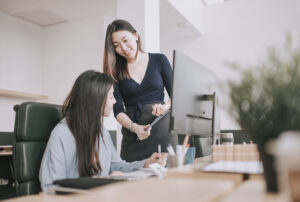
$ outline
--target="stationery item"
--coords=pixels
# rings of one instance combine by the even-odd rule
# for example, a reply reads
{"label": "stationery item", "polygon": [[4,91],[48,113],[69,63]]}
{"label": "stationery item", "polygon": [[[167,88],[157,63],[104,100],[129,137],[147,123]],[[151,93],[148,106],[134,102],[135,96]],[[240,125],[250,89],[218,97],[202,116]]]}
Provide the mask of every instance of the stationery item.
{"label": "stationery item", "polygon": [[168,168],[172,168],[176,167],[176,155],[175,154],[173,155],[168,155],[167,160],[167,166]]}
{"label": "stationery item", "polygon": [[151,168],[142,168],[139,170],[131,172],[123,173],[123,175],[115,176],[101,176],[83,177],[67,179],[57,180],[53,182],[54,186],[50,188],[48,192],[51,193],[63,194],[76,193],[86,193],[88,192],[84,190],[113,183],[126,181],[131,180],[137,180],[144,179],[149,177],[154,176],[162,177],[162,174],[157,175],[157,171],[150,167]]}
{"label": "stationery item", "polygon": [[58,185],[61,187],[67,188],[82,189],[89,189],[95,187],[101,186],[113,183],[120,182],[124,181],[126,179],[107,178],[109,177],[104,178],[86,177],[80,177],[78,178],[77,178],[57,180],[53,182],[54,185]]}
{"label": "stationery item", "polygon": [[185,156],[181,153],[177,153],[179,154],[172,155],[168,155],[167,160],[167,167],[169,168],[180,167],[184,165],[184,160]]}
{"label": "stationery item", "polygon": [[183,149],[182,154],[185,156],[190,146],[189,144],[185,144],[187,145],[183,145]]}
{"label": "stationery item", "polygon": [[182,154],[178,154],[174,155],[168,155],[167,167],[169,168],[180,167],[184,165],[184,155]]}
{"label": "stationery item", "polygon": [[161,154],[161,146],[162,145],[158,144],[158,153],[160,156],[159,160],[157,161],[160,162],[162,161]]}
{"label": "stationery item", "polygon": [[167,148],[168,154],[171,155],[175,155],[174,149],[173,149],[172,145],[169,144]]}
{"label": "stationery item", "polygon": [[189,147],[187,150],[186,154],[185,155],[185,164],[192,164],[194,161],[196,150],[196,148],[194,147]]}
{"label": "stationery item", "polygon": [[186,135],[184,139],[183,144],[184,146],[188,144],[189,136],[191,135],[187,134]]}
{"label": "stationery item", "polygon": [[[136,180],[143,179],[156,175],[156,174],[150,166],[151,165],[150,163],[149,168],[142,168],[136,171],[129,172],[125,173],[122,174],[124,174],[124,178],[128,180]],[[121,175],[120,177],[122,177]]]}
{"label": "stationery item", "polygon": [[150,129],[151,128],[163,118],[170,113],[170,110],[168,110],[154,120],[150,125],[150,127],[146,130],[149,131]]}
{"label": "stationery item", "polygon": [[212,172],[225,172],[234,173],[253,174],[259,174],[263,173],[263,168],[261,162],[257,161],[220,161],[213,163],[206,166],[203,170],[203,171]]}
{"label": "stationery item", "polygon": [[176,166],[179,167],[180,167],[184,165],[184,161],[185,155],[183,153],[177,154],[176,154],[175,158],[176,156]]}
{"label": "stationery item", "polygon": [[92,192],[88,190],[84,189],[71,188],[56,186],[51,186],[50,188],[49,186],[46,192],[49,194],[60,194],[64,195],[71,194],[91,194]]}
{"label": "stationery item", "polygon": [[182,154],[183,152],[183,145],[176,145],[176,154]]}
{"label": "stationery item", "polygon": [[154,164],[150,164],[149,167],[152,171],[158,178],[159,179],[161,179],[165,177],[167,170],[167,169],[163,167],[159,164],[157,163],[152,163]]}

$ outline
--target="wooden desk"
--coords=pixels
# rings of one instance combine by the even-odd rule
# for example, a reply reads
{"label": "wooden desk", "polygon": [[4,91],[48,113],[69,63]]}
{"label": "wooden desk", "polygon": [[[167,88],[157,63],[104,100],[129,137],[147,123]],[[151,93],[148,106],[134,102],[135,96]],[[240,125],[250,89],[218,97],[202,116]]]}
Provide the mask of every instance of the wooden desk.
{"label": "wooden desk", "polygon": [[170,170],[165,178],[161,180],[154,178],[149,178],[144,180],[123,182],[100,187],[87,191],[87,194],[57,195],[53,195],[42,193],[38,195],[34,195],[16,198],[7,201],[10,202],[74,202],[80,201],[91,202],[95,201],[108,202],[114,201],[119,202],[142,202],[164,202],[168,201],[173,202],[183,202],[187,201],[191,202],[195,201],[208,202],[238,202],[243,201],[260,202],[267,201],[282,202],[280,201],[289,202],[288,198],[286,194],[267,194],[265,191],[265,186],[261,176],[250,177],[250,180],[244,181],[241,174],[211,173],[200,172],[198,168],[206,159],[200,159],[195,161],[196,164]]}
{"label": "wooden desk", "polygon": [[[216,202],[234,190],[236,186],[236,182],[234,178],[229,177],[220,179],[216,174],[217,178],[209,175],[206,177],[205,173],[196,172],[192,171],[194,166],[190,165],[179,168],[171,169],[165,178],[161,180],[154,178],[136,181],[131,181],[113,184],[89,190],[87,194],[59,195],[51,195],[43,193],[36,195],[21,197],[9,200],[12,202],[33,202],[37,201],[48,202],[58,202],[62,201],[66,202],[87,201],[91,202],[101,200],[101,202],[110,201],[125,201],[132,202],[136,201],[140,202],[167,201],[175,202],[190,201]],[[204,159],[198,159],[198,163],[204,162]]]}
{"label": "wooden desk", "polygon": [[63,201],[67,202],[70,201],[74,202],[79,201],[99,201],[103,202],[108,201],[141,202],[165,201],[176,202],[191,201],[216,202],[229,193],[234,190],[234,182],[230,180],[205,179],[203,180],[196,178],[195,179],[178,176],[179,177],[175,176],[161,180],[154,178],[144,180],[123,182],[96,188],[89,191],[89,194],[63,195],[50,195],[42,193],[38,195],[17,198],[7,201],[16,202],[35,202],[39,201],[44,202],[58,202]]}
{"label": "wooden desk", "polygon": [[233,181],[236,188],[240,183],[244,182],[243,181],[243,174],[237,173],[224,173],[202,172],[202,169],[207,165],[211,163],[212,163],[211,156],[205,156],[207,157],[203,157],[195,159],[194,164],[190,165],[188,165],[178,168],[172,169],[171,168],[167,174],[166,178],[174,176],[179,176],[187,178],[208,179],[229,180]]}
{"label": "wooden desk", "polygon": [[222,200],[220,201],[223,202],[242,202],[240,201],[247,202],[254,202],[252,201],[259,202],[289,202],[291,201],[289,197],[288,193],[280,193],[276,194],[272,193],[267,193],[265,190],[265,182],[262,180],[257,178],[255,179],[251,179],[247,181],[246,181],[237,187],[238,188]]}

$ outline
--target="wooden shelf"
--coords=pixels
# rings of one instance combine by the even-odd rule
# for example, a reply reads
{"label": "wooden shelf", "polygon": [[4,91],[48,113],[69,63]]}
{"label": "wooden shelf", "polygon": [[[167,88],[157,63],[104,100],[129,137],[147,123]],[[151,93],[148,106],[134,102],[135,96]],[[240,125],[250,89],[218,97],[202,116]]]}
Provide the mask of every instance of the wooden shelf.
{"label": "wooden shelf", "polygon": [[14,91],[10,90],[0,89],[0,97],[4,97],[19,98],[31,100],[35,100],[48,99],[48,96],[36,94],[22,92]]}
{"label": "wooden shelf", "polygon": [[0,156],[8,156],[12,155],[12,145],[0,145]]}

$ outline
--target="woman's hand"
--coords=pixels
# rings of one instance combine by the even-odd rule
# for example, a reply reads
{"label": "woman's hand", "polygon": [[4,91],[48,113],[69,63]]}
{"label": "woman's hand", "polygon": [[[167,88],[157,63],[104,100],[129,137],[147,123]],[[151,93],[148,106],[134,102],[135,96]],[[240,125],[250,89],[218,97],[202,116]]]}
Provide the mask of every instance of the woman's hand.
{"label": "woman's hand", "polygon": [[114,171],[109,175],[112,176],[124,176],[124,173],[120,171]]}
{"label": "woman's hand", "polygon": [[156,104],[152,105],[152,114],[157,116],[158,117],[168,110],[170,108],[170,104],[168,103],[164,104]]}
{"label": "woman's hand", "polygon": [[143,140],[147,139],[150,135],[151,127],[150,129],[150,124],[146,125],[141,125],[134,123],[133,122],[132,129],[134,133],[136,133],[139,140]]}
{"label": "woman's hand", "polygon": [[144,167],[147,168],[148,168],[150,164],[154,163],[158,163],[159,164],[163,167],[167,166],[166,165],[168,153],[162,153],[160,154],[155,152],[155,153],[152,154],[150,158],[146,159],[146,161]]}

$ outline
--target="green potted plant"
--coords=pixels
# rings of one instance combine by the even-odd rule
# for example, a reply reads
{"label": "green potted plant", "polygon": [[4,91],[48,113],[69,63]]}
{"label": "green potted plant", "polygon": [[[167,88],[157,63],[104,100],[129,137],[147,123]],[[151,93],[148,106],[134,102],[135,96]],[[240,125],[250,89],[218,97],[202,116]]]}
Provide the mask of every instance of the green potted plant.
{"label": "green potted plant", "polygon": [[278,192],[277,181],[277,175],[273,168],[273,157],[265,152],[264,147],[269,140],[275,138],[284,131],[289,130],[300,130],[300,46],[293,45],[291,35],[287,35],[286,43],[283,49],[271,48],[268,52],[268,56],[265,62],[255,67],[242,69],[238,64],[231,64],[232,67],[241,72],[241,80],[237,82],[229,82],[230,95],[231,101],[231,109],[236,120],[240,125],[242,129],[246,130],[257,144],[261,157],[264,169],[264,174],[268,191],[274,192]]}

